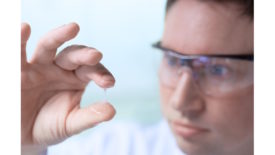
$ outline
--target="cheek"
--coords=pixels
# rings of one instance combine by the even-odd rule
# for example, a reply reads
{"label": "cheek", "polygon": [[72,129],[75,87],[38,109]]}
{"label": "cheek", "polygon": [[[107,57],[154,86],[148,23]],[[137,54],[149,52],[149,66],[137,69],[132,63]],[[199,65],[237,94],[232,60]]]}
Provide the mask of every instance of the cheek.
{"label": "cheek", "polygon": [[169,100],[172,94],[172,90],[170,89],[169,89],[160,83],[159,86],[160,84],[160,92],[161,102],[161,106],[162,114],[163,112],[164,116],[167,116],[167,114],[169,110],[168,111],[169,107]]}
{"label": "cheek", "polygon": [[209,101],[208,106],[209,111],[207,116],[207,120],[211,120],[210,123],[211,127],[215,133],[216,138],[221,139],[220,143],[229,144],[226,146],[234,146],[234,144],[238,144],[242,142],[249,141],[253,140],[253,119],[254,115],[253,110],[253,91],[250,90],[237,93],[221,100]]}
{"label": "cheek", "polygon": [[171,90],[168,89],[162,84],[161,79],[162,77],[161,76],[163,73],[163,60],[162,60],[159,70],[158,69],[159,85],[160,96],[161,102],[161,109],[164,116],[166,116],[166,114],[165,114],[167,110],[169,98],[170,98]]}

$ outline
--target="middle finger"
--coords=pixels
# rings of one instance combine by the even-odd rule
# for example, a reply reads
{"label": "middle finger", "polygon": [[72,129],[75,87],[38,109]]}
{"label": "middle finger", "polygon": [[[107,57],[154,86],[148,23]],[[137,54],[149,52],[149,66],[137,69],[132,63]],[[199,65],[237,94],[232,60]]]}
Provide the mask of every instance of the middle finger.
{"label": "middle finger", "polygon": [[61,52],[58,54],[55,60],[56,65],[66,70],[74,70],[78,68],[79,66],[84,65],[92,66],[98,64],[99,62],[102,58],[102,54],[98,51],[96,49],[80,45],[74,45],[66,48]]}

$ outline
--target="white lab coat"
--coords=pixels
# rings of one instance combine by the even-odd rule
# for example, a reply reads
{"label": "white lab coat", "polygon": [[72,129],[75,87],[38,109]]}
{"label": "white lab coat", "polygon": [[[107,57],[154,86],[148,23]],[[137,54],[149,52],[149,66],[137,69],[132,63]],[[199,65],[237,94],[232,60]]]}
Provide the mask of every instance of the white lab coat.
{"label": "white lab coat", "polygon": [[92,129],[92,131],[81,135],[82,136],[74,136],[59,144],[49,147],[47,154],[50,155],[185,155],[180,150],[177,145],[174,137],[171,132],[170,128],[168,126],[167,122],[163,120],[159,123],[155,125],[148,127],[143,127],[139,125],[131,123],[106,123]]}

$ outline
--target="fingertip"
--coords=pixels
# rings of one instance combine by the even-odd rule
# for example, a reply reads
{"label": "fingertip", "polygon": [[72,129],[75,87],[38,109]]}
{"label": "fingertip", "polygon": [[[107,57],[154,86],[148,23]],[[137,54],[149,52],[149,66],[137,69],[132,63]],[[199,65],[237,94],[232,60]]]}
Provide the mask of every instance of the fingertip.
{"label": "fingertip", "polygon": [[[90,55],[88,56],[86,56],[86,61],[84,61],[88,64],[86,65],[94,65],[98,64],[103,57],[103,54],[101,52],[94,48],[88,47],[86,48],[88,48],[88,52],[90,52]],[[83,60],[85,60],[84,58]]]}
{"label": "fingertip", "polygon": [[100,84],[103,88],[109,88],[114,87],[115,83],[115,79],[112,75],[108,74],[104,74],[106,75],[103,75],[101,79]]}
{"label": "fingertip", "polygon": [[75,33],[76,31],[76,35],[80,30],[80,27],[76,22],[72,22],[67,25],[70,26],[71,30],[72,28]]}
{"label": "fingertip", "polygon": [[97,60],[95,61],[99,62],[103,57],[103,54],[99,51],[96,49],[95,49],[92,51],[97,50],[95,52],[97,56]]}
{"label": "fingertip", "polygon": [[28,39],[30,35],[31,29],[30,25],[27,23],[21,23],[21,34],[22,42],[26,42]]}
{"label": "fingertip", "polygon": [[29,27],[31,26],[27,23],[25,22],[22,22],[21,25],[22,28]]}
{"label": "fingertip", "polygon": [[106,102],[102,104],[105,104],[106,108],[105,109],[105,114],[104,112],[105,116],[105,120],[103,121],[107,121],[110,120],[115,116],[116,112],[115,107],[114,109],[113,104],[112,106],[109,102],[105,101]]}
{"label": "fingertip", "polygon": [[62,35],[65,39],[63,40],[62,38],[62,44],[65,41],[67,41],[77,36],[78,32],[79,32],[80,28],[78,24],[74,22],[70,22],[72,23],[65,24],[61,26],[56,29],[53,30],[56,31],[59,33],[61,32],[64,35]]}
{"label": "fingertip", "polygon": [[105,81],[101,82],[100,86],[103,88],[110,88],[114,87],[115,83],[115,81]]}
{"label": "fingertip", "polygon": [[69,24],[74,26],[78,28],[79,28],[79,24],[75,22],[70,22]]}
{"label": "fingertip", "polygon": [[101,120],[100,118],[100,122],[108,121],[112,119],[115,116],[116,112],[115,108],[107,101],[102,101],[104,102],[94,104],[91,108],[97,112],[98,116],[100,116]]}

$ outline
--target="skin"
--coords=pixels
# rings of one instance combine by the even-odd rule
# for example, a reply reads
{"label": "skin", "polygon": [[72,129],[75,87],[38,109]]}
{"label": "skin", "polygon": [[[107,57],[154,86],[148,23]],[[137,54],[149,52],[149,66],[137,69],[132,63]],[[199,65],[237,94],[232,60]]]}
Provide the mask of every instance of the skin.
{"label": "skin", "polygon": [[[189,73],[184,73],[178,83],[176,88],[169,88],[160,82],[160,87],[162,112],[167,120],[176,139],[178,145],[182,151],[189,155],[253,155],[253,84],[222,96],[211,96],[203,94],[197,87]],[[162,46],[178,51],[183,54],[249,54],[253,53],[253,21],[247,16],[241,15],[240,6],[232,3],[225,3],[205,2],[194,0],[178,0],[170,9],[166,16],[165,25],[162,41]],[[177,130],[185,130],[187,125],[201,129],[205,132],[188,137],[178,134]],[[174,126],[176,121],[179,126]],[[160,73],[164,70],[160,67]]]}
{"label": "skin", "polygon": [[48,145],[59,143],[68,137],[94,126],[104,121],[110,120],[115,114],[115,110],[111,104],[104,102],[97,102],[85,108],[80,108],[80,103],[81,97],[89,81],[93,81],[102,88],[108,88],[114,86],[115,80],[111,73],[100,63],[102,55],[99,51],[93,48],[81,45],[73,45],[66,48],[56,55],[57,48],[61,46],[63,43],[72,39],[76,36],[79,30],[79,26],[74,23],[67,24],[51,31],[41,38],[33,55],[29,63],[26,58],[26,46],[31,30],[29,24],[23,23],[21,27],[21,116],[21,143],[22,147],[21,154],[38,154],[45,150]]}

